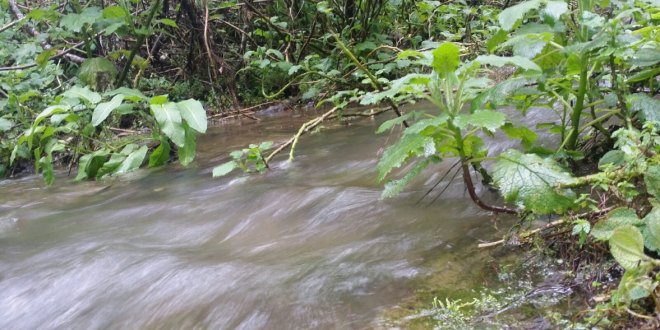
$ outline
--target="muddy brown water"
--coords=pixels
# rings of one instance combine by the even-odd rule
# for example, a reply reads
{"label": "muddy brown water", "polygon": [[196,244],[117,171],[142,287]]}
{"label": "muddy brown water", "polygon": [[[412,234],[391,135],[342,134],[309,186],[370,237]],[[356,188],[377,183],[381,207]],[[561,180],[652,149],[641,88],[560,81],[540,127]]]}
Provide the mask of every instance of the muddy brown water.
{"label": "muddy brown water", "polygon": [[[394,198],[379,201],[383,186],[376,182],[376,167],[381,149],[396,138],[399,131],[374,135],[379,123],[390,118],[391,114],[351,122],[349,128],[330,122],[321,133],[305,136],[299,143],[293,164],[282,154],[271,163],[274,170],[262,176],[235,172],[223,178],[211,178],[212,168],[228,160],[228,153],[254,142],[285,142],[313,112],[276,113],[258,122],[246,120],[214,125],[198,142],[198,157],[187,169],[174,163],[155,170],[141,169],[120,180],[70,183],[65,172],[58,173],[56,183],[47,189],[40,176],[30,175],[0,182],[0,329],[368,329],[383,309],[394,305],[413,290],[410,280],[429,272],[431,261],[454,249],[474,249],[479,240],[503,234],[494,229],[491,215],[475,206],[466,195],[459,176],[437,201],[430,203],[445,183],[418,204],[418,200],[455,162],[451,160],[430,167],[405,192]],[[516,144],[499,135],[487,140],[492,150],[503,150]],[[525,120],[532,127],[543,113],[532,111]],[[486,201],[494,202],[497,196],[480,187],[480,193]],[[408,108],[429,108],[423,102]]]}

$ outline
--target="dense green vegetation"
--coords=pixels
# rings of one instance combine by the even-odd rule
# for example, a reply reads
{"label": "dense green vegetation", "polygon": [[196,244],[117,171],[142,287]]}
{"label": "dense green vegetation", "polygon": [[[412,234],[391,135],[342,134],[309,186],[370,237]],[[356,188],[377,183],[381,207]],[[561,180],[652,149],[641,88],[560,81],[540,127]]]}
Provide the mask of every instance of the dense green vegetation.
{"label": "dense green vegetation", "polygon": [[[101,0],[61,2],[52,1],[19,3],[8,0],[0,1],[0,135],[0,175],[9,176],[22,171],[41,172],[47,185],[54,181],[54,166],[78,166],[77,180],[113,177],[144,165],[159,167],[175,155],[184,166],[194,160],[197,133],[206,132],[208,115],[241,115],[255,119],[240,109],[277,99],[298,98],[332,106],[325,114],[306,123],[293,138],[266,157],[272,143],[266,142],[231,153],[232,160],[214,169],[213,176],[222,176],[236,169],[265,173],[274,155],[291,145],[290,161],[301,136],[327,119],[355,115],[343,112],[348,104],[374,105],[397,115],[380,126],[377,133],[392,132],[396,126],[406,127],[397,139],[383,154],[378,165],[378,181],[383,181],[405,163],[415,163],[403,176],[384,183],[383,199],[398,194],[429,165],[456,158],[470,197],[480,208],[497,213],[515,214],[525,220],[553,214],[562,218],[545,229],[569,228],[565,234],[587,253],[607,248],[625,272],[618,286],[599,289],[611,298],[583,314],[597,327],[629,316],[646,323],[660,313],[655,269],[660,265],[660,102],[655,98],[660,72],[660,5],[657,1],[531,0],[518,3],[472,3],[417,0],[339,1],[178,1]],[[507,117],[501,107],[516,107],[523,115],[530,111],[546,111],[548,120],[529,128]],[[487,205],[477,194],[473,173],[480,175],[483,183],[497,188],[508,205]],[[495,155],[487,149],[487,140],[499,131],[520,145]],[[401,111],[400,104],[425,100],[437,107],[437,112]],[[536,143],[540,132],[553,133],[552,150]],[[514,234],[505,240],[531,241],[532,234]]]}

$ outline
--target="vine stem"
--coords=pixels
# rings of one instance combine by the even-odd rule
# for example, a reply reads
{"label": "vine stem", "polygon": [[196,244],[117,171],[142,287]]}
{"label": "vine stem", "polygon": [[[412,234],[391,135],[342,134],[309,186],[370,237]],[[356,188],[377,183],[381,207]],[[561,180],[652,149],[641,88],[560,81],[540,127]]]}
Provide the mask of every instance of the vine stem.
{"label": "vine stem", "polygon": [[[377,79],[354,55],[344,44],[339,38],[337,34],[331,29],[333,28],[328,27],[331,34],[337,43],[344,52],[359,69],[363,71],[367,75],[374,85],[380,92],[384,91],[383,87]],[[386,98],[389,104],[397,115],[398,117],[402,116],[397,104],[390,98]],[[404,119],[403,123],[405,127],[409,127],[408,123]]]}
{"label": "vine stem", "polygon": [[[126,77],[134,59],[139,49],[146,39],[147,35],[145,34],[140,34],[138,37],[136,42],[127,59],[127,62],[124,67],[120,75],[116,80],[115,87],[120,87],[126,78]],[[151,25],[151,22],[155,14],[160,3],[160,0],[154,0],[152,3],[152,7],[149,13],[145,26],[145,28],[149,29]]]}

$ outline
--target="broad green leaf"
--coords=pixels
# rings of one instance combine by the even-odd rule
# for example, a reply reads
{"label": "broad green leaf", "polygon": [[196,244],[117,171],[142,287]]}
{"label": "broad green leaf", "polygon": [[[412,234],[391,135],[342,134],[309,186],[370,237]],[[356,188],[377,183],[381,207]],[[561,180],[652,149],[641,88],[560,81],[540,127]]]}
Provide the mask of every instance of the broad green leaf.
{"label": "broad green leaf", "polygon": [[151,104],[150,107],[162,131],[179,147],[184,147],[185,141],[185,132],[182,123],[181,116],[175,103],[171,102],[161,104]]}
{"label": "broad green leaf", "polygon": [[161,19],[160,22],[165,25],[176,28],[180,28],[179,27],[176,23],[176,22],[170,19]]}
{"label": "broad green leaf", "polygon": [[0,118],[0,132],[10,130],[13,125],[14,124],[10,121],[4,118]]}
{"label": "broad green leaf", "polygon": [[424,92],[427,84],[431,82],[431,76],[427,74],[409,74],[396,80],[392,81],[389,89],[385,91],[377,93],[367,93],[360,103],[360,104],[364,105],[377,104],[383,100],[397,96],[399,94],[404,94],[409,93],[416,94]]}
{"label": "broad green leaf", "polygon": [[542,71],[540,67],[535,63],[527,58],[519,56],[506,57],[502,57],[494,55],[482,55],[477,57],[474,61],[483,64],[499,67],[501,67],[508,64],[516,66],[526,70]]}
{"label": "broad green leaf", "polygon": [[130,100],[134,102],[145,101],[150,102],[151,98],[144,95],[140,90],[123,87],[105,92],[103,96],[111,96],[119,94],[123,94],[125,99]]}
{"label": "broad green leaf", "polygon": [[302,100],[308,100],[314,98],[321,90],[317,88],[313,87],[310,87],[302,96]]}
{"label": "broad green leaf", "polygon": [[653,290],[657,284],[651,283],[650,279],[646,276],[651,269],[645,265],[642,266],[626,270],[620,281],[616,294],[612,294],[612,300],[614,304],[624,303],[628,304],[634,301],[646,297],[651,293],[647,290]]}
{"label": "broad green leaf", "polygon": [[163,165],[169,158],[170,154],[170,147],[168,139],[164,136],[160,136],[160,145],[154,151],[150,156],[149,164],[148,167],[155,167]]}
{"label": "broad green leaf", "polygon": [[446,113],[442,113],[434,118],[423,119],[418,121],[409,127],[405,129],[404,134],[419,134],[423,136],[428,136],[435,132],[437,127],[443,125],[448,121],[449,117]]}
{"label": "broad green leaf", "polygon": [[507,123],[499,128],[511,139],[521,139],[521,143],[524,148],[528,149],[532,148],[538,136],[536,133],[525,126],[515,127],[512,123]]}
{"label": "broad green leaf", "polygon": [[269,149],[273,144],[273,142],[271,141],[264,141],[266,142],[262,142],[259,146],[259,150],[261,151],[265,151]]}
{"label": "broad green leaf", "polygon": [[469,115],[460,115],[454,118],[454,125],[461,129],[466,129],[470,125],[480,128],[484,128],[492,132],[493,132],[498,128],[504,125],[506,119],[506,115],[500,112],[491,111],[487,110],[481,110]]}
{"label": "broad green leaf", "polygon": [[557,185],[575,183],[576,179],[573,177],[552,159],[544,159],[534,154],[524,154],[517,150],[509,149],[499,156],[500,160],[494,165],[492,175],[495,183],[500,189],[506,201],[513,202],[520,208],[529,210],[538,214],[563,213],[568,209],[574,207],[575,193],[569,189],[559,189]]}
{"label": "broad green leaf", "polygon": [[567,71],[566,74],[569,75],[576,75],[580,73],[581,71],[581,62],[580,58],[576,55],[574,54],[570,54],[567,59],[566,67]]}
{"label": "broad green leaf", "polygon": [[424,137],[416,134],[406,134],[384,152],[377,166],[379,174],[378,177],[378,182],[382,181],[383,179],[392,169],[400,167],[403,163],[406,160],[411,156],[418,154],[423,154],[425,145],[429,142],[432,142],[432,138],[428,137]]}
{"label": "broad green leaf", "polygon": [[649,48],[643,48],[638,50],[630,61],[631,64],[636,65],[641,67],[645,67],[654,65],[660,62],[660,50]]}
{"label": "broad green leaf", "polygon": [[354,46],[354,50],[358,52],[364,51],[371,50],[375,49],[377,46],[373,41],[364,41],[366,42],[359,43]]}
{"label": "broad green leaf", "polygon": [[547,1],[546,7],[542,11],[541,9],[540,15],[543,19],[545,23],[549,24],[550,26],[554,26],[556,22],[560,19],[561,16],[569,11],[567,3],[564,1]]}
{"label": "broad green leaf", "polygon": [[654,207],[651,211],[643,220],[646,225],[642,230],[645,245],[649,250],[657,252],[660,251],[660,208]]}
{"label": "broad green leaf", "polygon": [[153,97],[150,102],[151,104],[155,104],[158,105],[166,103],[167,101],[168,96],[166,95],[160,95]]}
{"label": "broad green leaf", "polygon": [[498,16],[498,20],[503,30],[510,31],[530,10],[538,9],[543,2],[542,0],[533,0],[529,1],[526,1],[510,7],[502,11]]}
{"label": "broad green leaf", "polygon": [[279,51],[275,49],[268,49],[266,52],[267,55],[273,54],[274,55],[281,61],[284,61],[285,59],[284,55]]}
{"label": "broad green leaf", "polygon": [[111,152],[107,149],[101,149],[90,154],[87,154],[81,157],[78,162],[78,173],[76,177],[73,181],[75,182],[80,181],[84,179],[89,177],[87,173],[88,173],[88,167],[91,160],[95,157],[105,157]]}
{"label": "broad green leaf", "polygon": [[54,179],[54,172],[52,162],[52,157],[53,156],[49,155],[45,157],[43,157],[39,160],[39,164],[42,169],[42,174],[44,178],[45,183],[49,186],[53,183]]}
{"label": "broad green leaf", "polygon": [[[68,106],[64,105],[54,105],[56,106],[51,106],[43,110],[35,119],[33,124],[31,128],[27,130],[24,134],[24,136],[28,142],[29,149],[32,150],[33,139],[34,133],[38,132],[38,127],[42,120],[54,114],[65,112],[69,110]],[[20,145],[22,140],[19,140],[19,143],[16,145]]]}
{"label": "broad green leaf", "polygon": [[83,83],[95,89],[103,89],[111,83],[115,78],[117,74],[117,70],[114,64],[104,57],[89,58],[83,62],[80,68],[79,77]]}
{"label": "broad green leaf", "polygon": [[92,125],[97,126],[103,122],[110,114],[113,110],[120,106],[124,98],[123,94],[119,94],[114,97],[109,102],[99,103],[94,110],[92,116]]}
{"label": "broad green leaf", "polygon": [[134,170],[140,167],[148,151],[148,147],[146,145],[130,153],[114,172],[115,175],[126,173]]}
{"label": "broad green leaf", "polygon": [[50,58],[53,54],[55,50],[51,48],[43,51],[37,57],[35,61],[38,65],[39,68],[43,70],[48,62]]}
{"label": "broad green leaf", "polygon": [[399,193],[416,177],[420,174],[423,169],[427,167],[430,162],[428,158],[417,163],[415,167],[402,178],[397,180],[392,180],[388,182],[385,186],[384,190],[380,198],[383,199],[391,197]]}
{"label": "broad green leaf", "polygon": [[506,80],[494,86],[478,95],[471,103],[471,112],[474,112],[479,109],[485,104],[490,103],[492,107],[496,107],[497,105],[505,103],[506,100],[517,91],[524,87],[527,81],[525,78],[519,77],[521,78],[514,78]]}
{"label": "broad green leaf", "polygon": [[660,165],[653,165],[649,166],[644,174],[644,180],[646,184],[648,192],[652,194],[657,198],[660,198]]}
{"label": "broad green leaf", "polygon": [[632,111],[640,111],[639,118],[643,121],[655,121],[660,122],[660,101],[650,97],[645,93],[635,93],[637,94],[628,95],[626,98],[626,103],[630,104],[629,109]]}
{"label": "broad green leaf", "polygon": [[460,50],[455,44],[451,43],[444,43],[433,51],[433,68],[438,74],[441,78],[445,78],[454,72],[458,67],[460,63]]}
{"label": "broad green leaf", "polygon": [[218,177],[223,176],[227,174],[236,168],[237,168],[237,164],[236,161],[230,161],[214,168],[212,173],[213,177]]}
{"label": "broad green leaf", "polygon": [[196,100],[192,99],[188,99],[177,103],[177,106],[181,115],[186,121],[190,127],[197,131],[201,133],[205,133],[207,129],[207,121],[206,112],[200,102]]}
{"label": "broad green leaf", "polygon": [[611,211],[602,219],[597,222],[592,228],[591,235],[597,239],[601,240],[605,240],[609,239],[614,229],[625,225],[642,226],[644,225],[644,221],[638,218],[634,210],[621,207],[623,208],[618,208]]}
{"label": "broad green leaf", "polygon": [[107,161],[107,155],[99,155],[91,158],[88,163],[86,169],[87,178],[95,178],[106,163]]}
{"label": "broad green leaf", "polygon": [[75,98],[86,101],[92,104],[96,104],[101,101],[101,95],[97,93],[90,90],[89,88],[85,87],[74,86],[63,93],[64,96]]}
{"label": "broad green leaf", "polygon": [[627,270],[639,267],[642,262],[649,259],[643,252],[644,246],[642,234],[638,228],[631,225],[625,225],[615,229],[612,233],[609,240],[610,246],[610,251],[618,263]]}
{"label": "broad green leaf", "polygon": [[51,116],[51,124],[54,126],[58,126],[62,121],[71,122],[78,122],[80,119],[80,117],[74,113],[64,113],[60,114],[55,114]]}
{"label": "broad green leaf", "polygon": [[606,165],[620,166],[621,165],[625,162],[625,153],[621,150],[611,150],[608,152],[600,159],[598,164],[599,168]]}
{"label": "broad green leaf", "polygon": [[294,74],[302,68],[303,67],[299,65],[295,65],[288,69],[288,75],[292,75]]}
{"label": "broad green leaf", "polygon": [[193,161],[195,157],[196,147],[196,131],[191,128],[186,121],[183,125],[185,132],[185,142],[184,146],[178,149],[178,156],[180,163],[184,166],[186,166]]}
{"label": "broad green leaf", "polygon": [[92,24],[96,22],[96,20],[102,17],[102,14],[99,7],[88,7],[83,10],[82,14],[70,13],[64,16],[60,21],[60,27],[65,28],[74,32],[81,32],[81,30],[85,24]]}
{"label": "broad green leaf", "polygon": [[102,12],[103,19],[104,18],[108,19],[115,18],[121,18],[125,17],[125,13],[123,9],[121,7],[117,6],[109,6],[105,8],[104,8]]}
{"label": "broad green leaf", "polygon": [[408,113],[401,116],[398,116],[394,118],[387,121],[380,125],[376,133],[377,134],[381,133],[387,130],[396,125],[402,124],[403,122],[404,121],[411,117],[415,112],[414,111]]}
{"label": "broad green leaf", "polygon": [[486,44],[488,52],[493,53],[500,44],[501,44],[508,39],[507,38],[508,34],[506,30],[502,29],[498,29],[497,33],[496,33],[490,38],[488,40]]}

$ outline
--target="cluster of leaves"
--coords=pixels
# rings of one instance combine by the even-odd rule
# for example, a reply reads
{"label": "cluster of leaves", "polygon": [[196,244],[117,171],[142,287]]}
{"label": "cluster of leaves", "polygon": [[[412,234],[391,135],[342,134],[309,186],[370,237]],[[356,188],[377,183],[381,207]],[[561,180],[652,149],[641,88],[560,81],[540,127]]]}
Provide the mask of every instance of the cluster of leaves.
{"label": "cluster of leaves", "polygon": [[[374,104],[380,101],[425,98],[439,108],[440,115],[410,113],[384,123],[377,131],[381,132],[405,121],[412,122],[397,142],[386,150],[378,165],[378,181],[382,180],[394,169],[416,158],[416,165],[401,178],[386,183],[383,198],[397,194],[428,165],[448,157],[458,157],[465,168],[486,161],[495,161],[489,176],[506,201],[514,203],[517,212],[531,212],[537,214],[561,214],[587,207],[596,210],[603,205],[590,199],[589,195],[578,196],[577,189],[586,186],[603,193],[603,199],[615,205],[627,206],[645,190],[634,184],[643,178],[647,194],[657,198],[660,170],[658,159],[660,136],[656,127],[660,124],[660,102],[653,98],[657,91],[660,57],[654,14],[658,9],[654,3],[619,2],[609,7],[609,2],[579,1],[572,11],[565,1],[530,0],[500,12],[498,32],[492,37],[489,52],[512,52],[513,56],[481,55],[470,61],[459,62],[460,47],[445,42],[432,51],[405,50],[398,54],[400,59],[411,59],[412,66],[433,68],[431,74],[415,73],[386,83],[389,88],[379,93],[367,92],[362,104]],[[657,301],[656,294],[659,279],[649,275],[660,261],[652,258],[660,249],[657,200],[651,199],[653,210],[641,220],[633,210],[622,208],[614,210],[594,226],[589,221],[577,219],[572,230],[582,244],[589,238],[608,241],[613,255],[626,272],[608,308],[628,308],[632,302],[649,296]],[[597,136],[609,152],[600,155],[599,170],[586,176],[577,175],[575,163],[585,159],[588,149],[579,150],[582,142]],[[504,106],[515,106],[523,112],[548,110],[548,117],[556,116],[556,121],[539,124],[535,130],[518,126],[498,109]],[[520,147],[489,156],[483,138],[501,130],[510,138],[520,140]],[[515,66],[515,72],[507,79],[493,84],[485,75],[484,67]],[[535,145],[538,133],[545,130],[558,135],[558,149],[548,149]],[[472,179],[463,178],[469,186]]]}
{"label": "cluster of leaves", "polygon": [[[102,178],[129,172],[141,166],[148,152],[148,145],[138,146],[135,142],[149,140],[159,141],[160,145],[154,150],[149,159],[149,167],[162,165],[170,158],[171,144],[177,147],[179,159],[184,166],[194,160],[196,143],[196,132],[203,133],[207,130],[206,114],[200,102],[191,99],[175,103],[167,101],[167,96],[158,96],[151,98],[136,90],[124,88],[108,91],[102,95],[85,87],[74,86],[55,98],[52,104],[39,113],[27,129],[18,136],[8,162],[10,166],[19,158],[29,160],[34,157],[37,172],[41,169],[46,183],[50,185],[54,181],[53,160],[53,152],[74,150],[76,154],[80,156],[78,173],[76,181],[88,178]],[[126,140],[115,140],[107,125],[111,118],[118,120],[123,115],[141,116],[147,123],[155,123],[152,136],[135,136]],[[6,126],[10,126],[12,122],[2,119]],[[150,112],[144,111],[145,106],[149,108]]]}
{"label": "cluster of leaves", "polygon": [[254,163],[254,167],[256,171],[263,174],[267,171],[268,165],[264,157],[263,153],[271,147],[273,143],[271,142],[262,142],[260,145],[250,144],[249,147],[241,150],[236,150],[230,153],[230,155],[233,160],[216,167],[213,170],[213,177],[219,177],[227,174],[237,168],[241,169],[245,172],[252,172],[249,168],[250,163]]}

